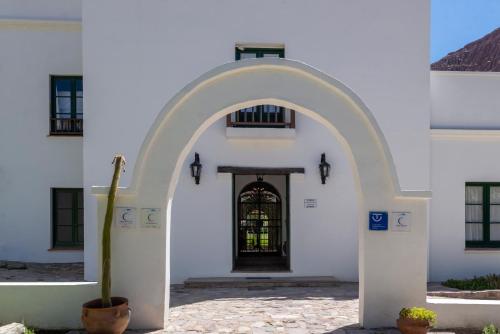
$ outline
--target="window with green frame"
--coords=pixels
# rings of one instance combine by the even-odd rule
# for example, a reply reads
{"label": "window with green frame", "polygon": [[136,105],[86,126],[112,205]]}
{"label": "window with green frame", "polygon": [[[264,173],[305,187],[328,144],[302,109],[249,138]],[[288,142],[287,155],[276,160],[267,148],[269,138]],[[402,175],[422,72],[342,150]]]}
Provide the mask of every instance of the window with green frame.
{"label": "window with green frame", "polygon": [[70,247],[83,247],[84,237],[84,214],[83,189],[79,188],[52,188],[52,198],[53,210],[52,214],[53,224],[53,248]]}
{"label": "window with green frame", "polygon": [[285,52],[283,48],[253,48],[235,47],[235,60],[241,60],[251,58],[262,58],[267,57],[280,58],[284,58]]}
{"label": "window with green frame", "polygon": [[[283,128],[295,128],[295,111],[290,109],[274,105],[258,105],[239,110],[227,116],[227,127],[260,127]],[[285,54],[284,48],[256,48],[237,46],[235,49],[235,59],[236,61],[253,58],[264,58],[268,57],[275,58],[284,58]]]}
{"label": "window with green frame", "polygon": [[500,248],[500,182],[467,182],[465,189],[465,225],[466,247],[471,248]]}
{"label": "window with green frame", "polygon": [[83,131],[83,82],[81,76],[51,76],[51,106],[50,131],[51,135],[82,135]]}

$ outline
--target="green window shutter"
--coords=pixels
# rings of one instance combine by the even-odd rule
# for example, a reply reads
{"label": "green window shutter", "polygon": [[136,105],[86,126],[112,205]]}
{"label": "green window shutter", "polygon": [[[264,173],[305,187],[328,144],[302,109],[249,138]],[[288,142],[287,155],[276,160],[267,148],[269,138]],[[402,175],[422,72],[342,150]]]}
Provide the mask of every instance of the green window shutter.
{"label": "green window shutter", "polygon": [[500,248],[500,182],[467,182],[465,185],[465,215],[466,241],[465,239],[466,248]]}
{"label": "green window shutter", "polygon": [[52,221],[53,239],[52,243],[54,248],[63,247],[79,247],[83,246],[83,189],[77,188],[52,188],[52,200],[53,206],[52,213],[53,223]]}

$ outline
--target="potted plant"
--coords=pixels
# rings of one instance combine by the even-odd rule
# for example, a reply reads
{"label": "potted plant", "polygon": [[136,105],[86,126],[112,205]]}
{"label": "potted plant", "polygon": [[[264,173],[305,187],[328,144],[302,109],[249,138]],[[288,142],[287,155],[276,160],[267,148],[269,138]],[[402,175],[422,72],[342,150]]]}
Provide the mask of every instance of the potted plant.
{"label": "potted plant", "polygon": [[114,168],[114,172],[112,182],[109,191],[102,236],[102,275],[101,298],[93,300],[83,304],[81,320],[85,328],[89,334],[122,334],[127,328],[130,318],[130,310],[128,304],[128,299],[121,297],[111,297],[111,269],[110,265],[111,255],[111,242],[110,238],[114,207],[116,195],[120,174],[125,164],[124,156],[120,155],[116,155],[113,160]]}
{"label": "potted plant", "polygon": [[419,307],[414,307],[410,308],[404,308],[400,311],[399,315],[399,319],[397,321],[397,326],[400,331],[404,334],[425,334],[431,328],[435,325],[437,317],[436,313],[434,311]]}

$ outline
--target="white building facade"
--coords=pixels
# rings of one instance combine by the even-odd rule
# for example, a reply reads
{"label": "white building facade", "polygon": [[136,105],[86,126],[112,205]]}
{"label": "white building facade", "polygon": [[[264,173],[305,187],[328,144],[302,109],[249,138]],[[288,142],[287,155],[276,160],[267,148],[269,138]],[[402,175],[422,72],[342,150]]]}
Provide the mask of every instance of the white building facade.
{"label": "white building facade", "polygon": [[[222,106],[229,108],[201,126],[182,154],[169,211],[171,225],[145,231],[140,223],[143,206],[136,207],[136,224],[127,230],[115,225],[118,241],[141,242],[153,261],[167,262],[171,284],[179,284],[191,277],[288,276],[333,276],[343,281],[358,281],[369,257],[360,256],[362,236],[369,227],[358,223],[365,201],[360,194],[358,172],[384,161],[371,160],[356,165],[357,157],[344,127],[340,136],[325,123],[325,117],[308,112],[306,103],[314,104],[321,94],[310,94],[299,106],[277,94],[264,95],[257,80],[252,82],[252,62],[273,68],[283,64],[258,58],[291,59],[290,68],[299,73],[303,63],[348,87],[370,111],[386,143],[401,191],[432,194],[428,212],[428,254],[423,252],[428,267],[427,280],[434,281],[495,273],[500,262],[500,232],[495,226],[497,190],[500,186],[499,158],[495,153],[500,144],[500,74],[429,72],[429,1],[315,1],[281,0],[251,2],[227,0],[208,1],[178,0],[62,1],[8,0],[0,5],[0,98],[0,260],[39,262],[85,262],[85,280],[98,280],[99,227],[98,204],[91,187],[110,184],[112,155],[121,151],[128,161],[121,184],[134,190],[134,176],[148,153],[140,148],[157,140],[153,129],[164,123],[162,113],[192,82],[219,72],[220,66],[250,66],[242,71],[254,85],[248,88],[248,100]],[[196,152],[202,165],[199,185],[190,173]],[[323,183],[319,167],[323,153],[332,169]],[[295,85],[279,73],[271,79],[286,89]],[[170,159],[157,150],[154,159]],[[411,228],[418,230],[415,214]]]}

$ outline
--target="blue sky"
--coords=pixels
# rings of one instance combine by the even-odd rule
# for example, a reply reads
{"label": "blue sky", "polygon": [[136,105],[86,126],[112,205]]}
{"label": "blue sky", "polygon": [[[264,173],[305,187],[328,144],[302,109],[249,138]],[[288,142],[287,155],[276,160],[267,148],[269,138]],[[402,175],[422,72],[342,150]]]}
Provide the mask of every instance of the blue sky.
{"label": "blue sky", "polygon": [[500,26],[500,0],[431,0],[431,61],[433,62],[441,58],[450,52],[454,51],[462,47],[466,44],[483,36]]}

